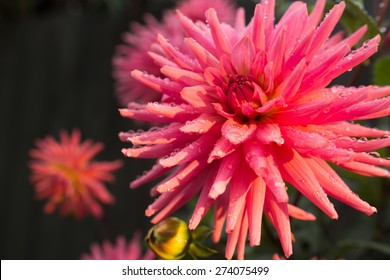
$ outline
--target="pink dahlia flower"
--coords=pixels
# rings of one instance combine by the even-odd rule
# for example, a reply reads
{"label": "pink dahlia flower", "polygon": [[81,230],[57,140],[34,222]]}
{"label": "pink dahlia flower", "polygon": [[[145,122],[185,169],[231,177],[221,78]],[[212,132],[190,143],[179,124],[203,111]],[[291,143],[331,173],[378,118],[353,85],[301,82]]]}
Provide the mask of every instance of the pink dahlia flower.
{"label": "pink dahlia flower", "polygon": [[166,217],[200,193],[188,227],[195,229],[210,207],[214,205],[214,241],[218,241],[223,225],[228,236],[226,258],[231,259],[238,245],[238,257],[242,259],[247,235],[251,246],[260,244],[262,215],[266,215],[277,231],[286,257],[292,254],[292,239],[289,215],[299,210],[288,204],[287,181],[332,219],[337,219],[338,215],[328,195],[369,215],[377,210],[354,194],[328,163],[334,164],[361,175],[390,177],[390,172],[381,166],[390,166],[390,160],[379,157],[375,150],[390,145],[390,132],[362,126],[349,121],[379,118],[390,114],[390,87],[363,86],[358,88],[338,86],[326,88],[333,79],[357,65],[376,52],[380,40],[378,36],[364,43],[362,47],[351,51],[353,45],[361,39],[367,27],[363,27],[344,40],[340,33],[330,36],[344,10],[345,2],[334,6],[320,24],[326,0],[319,0],[309,16],[305,2],[294,2],[275,26],[274,21],[275,0],[265,0],[256,6],[253,18],[248,25],[244,25],[243,13],[239,13],[234,26],[220,22],[214,9],[206,11],[207,24],[196,24],[179,11],[176,18],[186,33],[185,45],[192,51],[191,55],[184,55],[162,35],[158,35],[158,44],[165,54],[156,60],[166,78],[161,79],[137,70],[132,71],[133,77],[164,95],[162,101],[145,104],[129,103],[127,108],[120,110],[122,116],[145,121],[167,123],[165,127],[143,132],[129,132],[120,134],[122,140],[131,142],[134,146],[122,151],[128,157],[159,158],[157,165],[130,185],[135,187],[168,173],[168,177],[151,191],[160,197],[145,210],[148,216],[155,215],[152,222],[157,222]]}
{"label": "pink dahlia flower", "polygon": [[70,135],[63,131],[60,134],[60,141],[58,142],[50,136],[36,142],[37,148],[31,150],[30,154],[33,159],[30,163],[31,172],[31,180],[35,187],[36,199],[49,199],[44,208],[46,214],[54,212],[55,208],[59,207],[62,216],[74,215],[77,218],[82,218],[87,215],[91,215],[97,218],[102,217],[103,211],[99,203],[110,204],[114,203],[114,198],[107,190],[103,183],[108,182],[113,180],[112,172],[121,167],[121,161],[105,162],[97,162],[92,160],[95,155],[104,147],[99,143],[93,143],[89,140],[82,143],[80,141],[80,131],[74,130]]}
{"label": "pink dahlia flower", "polygon": [[[185,53],[189,51],[183,43],[184,31],[177,22],[176,14],[171,10],[164,12],[163,18],[161,23],[156,20],[153,16],[149,14],[145,16],[145,26],[138,23],[132,23],[130,27],[131,31],[124,34],[123,39],[125,44],[119,45],[113,58],[113,76],[116,81],[116,94],[119,102],[122,106],[126,106],[130,101],[141,101],[145,103],[152,101],[160,100],[161,96],[160,92],[148,87],[131,77],[130,72],[134,69],[139,69],[159,77],[166,77],[160,72],[160,68],[154,61],[153,56],[165,54],[155,42],[158,34],[162,34],[178,47],[181,51]],[[178,3],[177,8],[185,15],[194,21],[205,20],[204,14],[207,9],[211,7],[215,8],[221,15],[221,20],[232,23],[234,19],[234,7],[231,3],[231,0],[183,0]],[[147,52],[153,50],[152,54]]]}
{"label": "pink dahlia flower", "polygon": [[141,241],[141,237],[139,233],[136,233],[131,241],[126,244],[126,240],[123,236],[119,236],[116,241],[116,244],[112,244],[108,241],[103,242],[102,247],[98,244],[94,243],[91,246],[91,250],[90,254],[83,254],[80,259],[89,260],[150,260],[156,258],[151,250],[147,250],[143,255],[142,248],[140,245]]}

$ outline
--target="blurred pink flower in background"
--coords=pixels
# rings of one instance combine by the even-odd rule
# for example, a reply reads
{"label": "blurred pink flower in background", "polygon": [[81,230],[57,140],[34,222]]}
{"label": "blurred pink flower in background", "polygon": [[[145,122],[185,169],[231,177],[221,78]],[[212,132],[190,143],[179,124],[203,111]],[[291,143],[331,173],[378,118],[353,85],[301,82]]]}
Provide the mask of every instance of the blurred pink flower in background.
{"label": "blurred pink flower in background", "polygon": [[[147,14],[144,19],[145,25],[134,22],[130,25],[131,32],[127,32],[123,34],[123,40],[125,44],[119,45],[113,58],[113,76],[116,82],[115,88],[117,97],[120,105],[125,106],[132,101],[146,102],[160,100],[161,93],[151,88],[140,83],[131,77],[130,73],[134,69],[142,70],[159,77],[165,77],[160,71],[160,67],[155,62],[153,56],[165,54],[156,41],[157,35],[162,34],[184,53],[189,51],[183,43],[184,35],[184,31],[177,20],[174,10],[167,10],[163,15],[161,23],[151,15]],[[221,20],[232,23],[234,19],[234,7],[231,0],[183,0],[178,3],[176,8],[193,21],[201,20],[205,20],[204,13],[210,7],[214,8],[221,13]],[[152,55],[148,52],[153,50]]]}
{"label": "blurred pink flower in background", "polygon": [[44,208],[46,214],[52,213],[58,207],[62,216],[74,216],[77,218],[82,218],[89,215],[99,218],[103,216],[103,210],[99,203],[108,204],[114,204],[114,198],[107,190],[103,183],[112,181],[114,178],[112,173],[122,165],[121,161],[103,162],[92,161],[94,156],[103,149],[103,144],[99,143],[94,143],[90,140],[81,143],[79,130],[75,130],[70,134],[64,131],[60,132],[60,140],[58,143],[53,137],[49,136],[36,142],[37,147],[31,150],[30,154],[33,159],[30,163],[31,173],[31,181],[35,186],[35,197],[40,200],[47,199],[48,201]]}
{"label": "blurred pink flower in background", "polygon": [[199,197],[189,224],[190,230],[195,228],[214,204],[214,241],[218,242],[226,219],[225,229],[227,236],[226,258],[231,259],[237,246],[237,258],[243,258],[247,234],[251,246],[260,245],[262,216],[266,215],[277,231],[286,258],[292,254],[292,238],[289,215],[314,220],[312,215],[289,204],[286,182],[290,184],[332,219],[337,219],[338,215],[328,195],[370,216],[376,209],[362,200],[350,189],[330,166],[328,162],[361,175],[390,177],[390,172],[381,166],[390,166],[390,159],[380,158],[376,150],[390,145],[390,132],[361,126],[350,121],[384,117],[390,114],[390,87],[363,86],[358,88],[338,86],[326,88],[332,80],[365,60],[376,52],[380,40],[379,36],[367,41],[359,49],[351,50],[366,32],[366,26],[344,39],[340,32],[330,37],[345,8],[344,1],[334,6],[321,23],[325,0],[318,1],[309,16],[305,2],[293,2],[278,23],[274,24],[275,0],[265,0],[257,5],[252,20],[246,26],[242,10],[238,10],[235,25],[220,22],[214,8],[205,13],[207,22],[195,23],[178,10],[177,19],[186,34],[184,44],[191,51],[185,54],[162,34],[158,34],[158,46],[152,56],[161,68],[164,79],[136,70],[131,73],[133,77],[163,95],[161,101],[145,104],[129,103],[127,108],[120,110],[122,116],[143,121],[166,123],[165,127],[152,129],[144,132],[125,132],[120,134],[120,138],[135,145],[122,151],[126,156],[140,158],[158,158],[157,165],[130,185],[134,188],[169,173],[167,178],[152,189],[152,195],[160,195],[146,210],[146,216],[155,215],[151,222],[157,223],[185,204],[199,192]]}
{"label": "blurred pink flower in background", "polygon": [[115,244],[110,243],[109,241],[104,241],[102,245],[95,243],[92,244],[90,253],[86,253],[81,256],[81,259],[88,260],[150,260],[155,258],[154,253],[148,249],[144,254],[141,245],[141,236],[138,232],[133,236],[132,240],[127,243],[125,237],[121,236],[118,237]]}

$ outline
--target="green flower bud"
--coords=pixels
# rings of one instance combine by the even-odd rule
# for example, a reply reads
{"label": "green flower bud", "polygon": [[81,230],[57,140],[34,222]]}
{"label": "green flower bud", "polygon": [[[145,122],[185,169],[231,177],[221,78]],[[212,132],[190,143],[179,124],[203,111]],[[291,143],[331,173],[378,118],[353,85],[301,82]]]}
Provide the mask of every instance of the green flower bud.
{"label": "green flower bud", "polygon": [[154,253],[162,259],[175,260],[184,258],[187,254],[192,241],[192,237],[190,232],[185,222],[179,219],[171,217],[162,221],[151,228],[148,233],[146,238],[146,242]]}

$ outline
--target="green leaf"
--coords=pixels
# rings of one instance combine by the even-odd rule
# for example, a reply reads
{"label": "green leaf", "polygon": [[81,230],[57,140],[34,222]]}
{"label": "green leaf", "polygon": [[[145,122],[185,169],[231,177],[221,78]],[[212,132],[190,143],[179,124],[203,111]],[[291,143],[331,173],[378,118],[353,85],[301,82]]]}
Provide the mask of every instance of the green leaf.
{"label": "green leaf", "polygon": [[218,253],[217,251],[207,247],[201,244],[197,243],[193,243],[190,245],[189,252],[189,253],[193,259],[202,258],[208,258],[217,253]]}
{"label": "green leaf", "polygon": [[364,248],[374,250],[386,255],[390,255],[390,246],[387,244],[370,241],[362,240],[346,240],[344,241],[339,243],[339,247],[344,249],[351,248]]}
{"label": "green leaf", "polygon": [[204,240],[205,239],[211,234],[213,230],[211,228],[204,226],[200,226],[195,229],[195,230],[191,232],[193,240],[200,241]]}
{"label": "green leaf", "polygon": [[390,56],[386,56],[388,57],[383,57],[377,60],[374,66],[373,73],[374,71],[374,84],[379,85],[390,85],[390,74],[389,76],[390,70]]}
{"label": "green leaf", "polygon": [[[341,19],[341,22],[346,31],[350,34],[352,33],[362,26],[367,24],[367,31],[363,39],[366,40],[374,37],[378,34],[383,35],[373,19],[367,12],[364,7],[364,0],[344,0],[346,7]],[[328,8],[331,2],[331,8],[338,1],[332,0],[328,0]]]}

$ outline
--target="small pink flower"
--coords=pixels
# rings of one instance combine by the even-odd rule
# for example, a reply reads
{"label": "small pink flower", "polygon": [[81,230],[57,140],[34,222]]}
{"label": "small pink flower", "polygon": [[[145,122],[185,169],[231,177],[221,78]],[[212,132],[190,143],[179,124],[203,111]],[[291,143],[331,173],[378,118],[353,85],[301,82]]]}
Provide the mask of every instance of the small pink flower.
{"label": "small pink flower", "polygon": [[166,56],[155,56],[162,73],[168,78],[162,79],[135,69],[132,76],[163,95],[162,101],[145,104],[129,103],[127,108],[120,110],[122,116],[144,121],[167,123],[165,127],[143,132],[129,132],[120,134],[121,140],[131,142],[134,146],[122,151],[128,157],[147,158],[158,158],[157,165],[130,185],[136,187],[166,174],[170,175],[153,189],[151,194],[160,196],[146,210],[146,216],[155,215],[151,222],[157,223],[185,204],[199,192],[199,197],[189,224],[190,230],[195,228],[214,204],[214,241],[218,241],[225,222],[225,230],[228,236],[226,256],[229,260],[238,246],[238,258],[243,258],[247,234],[251,246],[260,245],[262,215],[266,215],[277,231],[286,257],[292,254],[292,239],[289,214],[307,219],[309,214],[289,204],[286,182],[292,185],[332,219],[337,219],[338,215],[328,195],[369,215],[377,211],[353,193],[328,163],[334,164],[361,175],[390,177],[390,171],[378,166],[390,166],[390,160],[382,158],[374,151],[390,145],[390,132],[361,126],[350,121],[384,117],[390,114],[390,87],[363,86],[358,88],[338,86],[326,88],[332,80],[362,62],[376,52],[380,39],[378,35],[355,50],[351,49],[363,36],[367,27],[361,28],[344,40],[339,32],[329,38],[345,7],[344,1],[334,6],[320,24],[326,0],[319,0],[309,16],[305,2],[294,2],[275,26],[274,21],[275,0],[264,0],[256,6],[252,20],[246,26],[243,14],[239,11],[234,25],[220,22],[214,9],[206,11],[207,23],[195,23],[178,10],[177,18],[187,37],[183,42],[192,52],[184,55],[160,33],[157,41]]}
{"label": "small pink flower", "polygon": [[99,203],[108,204],[114,204],[114,198],[107,190],[103,183],[108,182],[113,180],[112,172],[122,166],[121,161],[105,162],[97,162],[92,160],[95,155],[104,147],[99,143],[95,144],[90,140],[80,143],[80,132],[75,129],[72,133],[68,135],[64,130],[60,134],[60,141],[58,142],[50,136],[36,142],[37,148],[31,150],[30,154],[33,159],[30,163],[31,172],[31,180],[35,187],[35,194],[37,199],[48,199],[44,209],[47,214],[54,212],[55,208],[59,207],[61,216],[73,215],[77,218],[82,218],[87,215],[91,215],[97,218],[102,217],[103,211]]}
{"label": "small pink flower", "polygon": [[[161,24],[153,16],[149,14],[145,16],[145,26],[138,23],[132,23],[130,26],[131,32],[127,32],[123,34],[123,41],[126,43],[117,47],[116,53],[113,58],[113,76],[116,81],[116,94],[119,102],[122,106],[126,106],[130,101],[141,101],[144,103],[161,99],[161,93],[135,80],[130,74],[131,70],[135,69],[139,69],[159,77],[166,77],[160,72],[160,68],[154,61],[154,56],[165,54],[155,42],[158,34],[162,34],[184,53],[188,51],[183,43],[184,31],[178,23],[176,16],[173,10],[169,10],[164,13]],[[177,9],[194,21],[200,20],[205,21],[204,13],[211,6],[221,13],[223,21],[229,22],[233,22],[234,16],[234,10],[230,0],[183,0],[178,3]],[[147,52],[153,50],[152,53]]]}
{"label": "small pink flower", "polygon": [[139,233],[136,233],[131,241],[126,244],[126,240],[123,236],[119,236],[116,241],[116,244],[112,244],[108,241],[103,242],[102,246],[95,243],[91,245],[91,250],[90,254],[83,254],[80,259],[89,260],[150,260],[156,258],[151,250],[147,250],[143,255],[142,248],[140,244],[141,240],[141,237]]}

